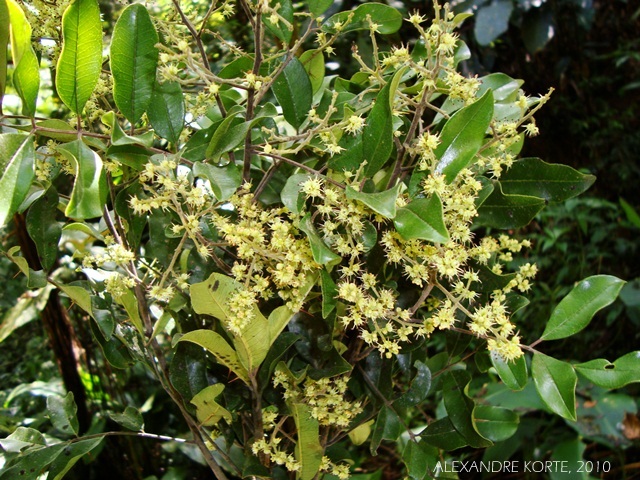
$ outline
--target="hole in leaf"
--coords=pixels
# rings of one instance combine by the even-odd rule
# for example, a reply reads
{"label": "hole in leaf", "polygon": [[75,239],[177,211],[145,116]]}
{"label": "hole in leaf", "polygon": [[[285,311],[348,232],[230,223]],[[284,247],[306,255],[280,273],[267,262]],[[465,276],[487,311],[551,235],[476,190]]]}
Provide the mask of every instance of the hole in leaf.
{"label": "hole in leaf", "polygon": [[604,369],[607,370],[613,370],[615,369],[615,365],[610,363],[610,364],[605,365]]}

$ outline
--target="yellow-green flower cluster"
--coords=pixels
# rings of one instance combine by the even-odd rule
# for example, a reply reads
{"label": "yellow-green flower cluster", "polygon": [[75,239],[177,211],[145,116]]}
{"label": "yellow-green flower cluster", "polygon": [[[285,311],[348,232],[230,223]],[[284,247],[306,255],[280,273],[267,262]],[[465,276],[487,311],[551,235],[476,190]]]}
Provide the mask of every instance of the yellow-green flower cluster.
{"label": "yellow-green flower cluster", "polygon": [[212,221],[226,242],[234,248],[238,259],[232,268],[232,272],[236,280],[244,285],[247,292],[253,292],[255,297],[270,298],[272,294],[272,286],[293,311],[298,311],[302,306],[307,294],[306,288],[309,277],[319,270],[320,266],[314,260],[309,243],[299,231],[283,209],[263,209],[254,199],[247,184],[236,194],[231,197],[229,202],[233,207],[235,215],[231,216],[218,212],[212,215]]}

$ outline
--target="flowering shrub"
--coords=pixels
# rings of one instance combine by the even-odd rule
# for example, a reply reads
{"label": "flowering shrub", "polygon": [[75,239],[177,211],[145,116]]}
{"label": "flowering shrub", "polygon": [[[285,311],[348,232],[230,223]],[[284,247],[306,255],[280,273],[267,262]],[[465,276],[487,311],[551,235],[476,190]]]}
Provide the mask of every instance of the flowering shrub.
{"label": "flowering shrub", "polygon": [[[349,12],[334,12],[333,2],[224,1],[181,6],[179,1],[129,5],[119,12],[104,59],[100,9],[96,0],[61,1],[58,7],[39,1],[1,0],[0,51],[11,51],[0,73],[5,112],[0,140],[5,173],[0,180],[0,224],[25,211],[28,233],[36,246],[40,266],[27,262],[16,246],[5,253],[28,276],[31,289],[59,289],[83,322],[88,322],[107,363],[124,370],[143,365],[181,412],[189,437],[217,478],[290,475],[307,480],[326,473],[347,479],[359,446],[367,443],[373,456],[383,440],[394,442],[411,478],[430,476],[442,454],[465,446],[486,447],[515,433],[519,415],[468,396],[470,379],[491,369],[511,390],[524,389],[531,377],[547,408],[563,417],[574,420],[576,371],[597,384],[613,389],[639,379],[635,355],[621,357],[618,370],[602,359],[575,365],[546,356],[535,348],[541,341],[565,338],[587,326],[593,315],[615,299],[624,282],[611,276],[586,278],[557,306],[542,336],[530,345],[523,342],[528,326],[513,323],[510,316],[523,306],[537,267],[525,260],[529,243],[513,237],[513,230],[525,225],[549,202],[563,201],[588,189],[594,177],[534,158],[517,159],[526,136],[538,133],[533,115],[551,96],[527,97],[520,82],[501,73],[469,78],[456,69],[469,53],[454,31],[467,17],[435,2],[432,20],[414,13],[406,19],[386,4],[366,3]],[[34,429],[20,427],[4,443],[7,477],[33,463],[57,479],[112,431],[83,436],[77,425],[73,395],[49,401],[51,421],[70,436],[55,444]],[[328,60],[342,38],[366,36],[371,50],[366,55],[353,46],[353,59],[360,70],[349,79],[327,74]],[[145,437],[140,411],[130,406],[110,418]],[[55,97],[38,100],[43,66],[54,72]],[[415,43],[396,46],[387,38],[402,27],[415,29]],[[251,35],[236,35],[224,22],[237,15],[249,22]]]}

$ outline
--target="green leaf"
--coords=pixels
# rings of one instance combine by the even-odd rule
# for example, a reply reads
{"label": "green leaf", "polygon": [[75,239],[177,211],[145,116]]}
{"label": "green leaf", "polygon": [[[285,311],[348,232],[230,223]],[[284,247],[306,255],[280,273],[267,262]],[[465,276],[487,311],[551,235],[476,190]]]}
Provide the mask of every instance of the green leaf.
{"label": "green leaf", "polygon": [[193,397],[190,403],[196,406],[196,416],[199,423],[203,426],[214,427],[221,419],[225,419],[229,425],[232,421],[232,417],[230,412],[214,400],[221,394],[225,387],[222,383],[217,383],[207,387]]}
{"label": "green leaf", "polygon": [[37,318],[39,313],[43,310],[48,300],[50,292],[54,288],[51,284],[39,290],[36,295],[21,296],[13,306],[4,312],[0,318],[0,344],[17,329]]}
{"label": "green leaf", "polygon": [[333,0],[308,0],[307,3],[309,6],[309,11],[316,17],[321,15],[333,4]]}
{"label": "green leaf", "polygon": [[5,0],[9,11],[10,31],[10,41],[14,70],[12,79],[14,87],[23,102],[22,107],[23,114],[27,116],[34,116],[35,112],[40,80],[39,71],[39,63],[31,44],[31,27],[20,5],[14,0]]}
{"label": "green leaf", "polygon": [[518,428],[519,420],[518,414],[513,411],[506,408],[484,405],[477,405],[474,411],[475,425],[482,436],[494,442],[504,441],[514,435]]}
{"label": "green leaf", "polygon": [[295,450],[295,457],[302,467],[297,475],[298,480],[312,480],[318,472],[322,459],[323,453],[323,449],[319,442],[320,438],[318,421],[311,416],[310,407],[304,404],[296,403],[290,405],[295,424],[297,435],[297,440]]}
{"label": "green leaf", "polygon": [[[128,145],[140,145],[148,147],[152,146],[154,139],[154,133],[150,131],[137,136],[131,136],[126,134],[118,122],[114,111],[110,111],[101,116],[101,122],[111,128],[111,139],[112,145],[108,151],[108,155],[119,160],[126,160],[121,157],[116,157],[112,154],[116,152],[121,153],[125,149],[117,149],[116,147],[120,147]],[[143,152],[151,153],[147,150],[138,150],[141,154]],[[130,164],[131,162],[122,161],[126,164]]]}
{"label": "green leaf", "polygon": [[291,0],[270,0],[269,3],[271,8],[277,9],[277,14],[283,18],[274,23],[270,19],[270,15],[263,15],[262,18],[264,23],[269,31],[286,45],[290,43],[292,37],[294,26],[294,12]]}
{"label": "green leaf", "polygon": [[141,337],[145,338],[145,329],[139,311],[137,298],[131,290],[127,289],[122,295],[115,297],[115,300],[123,306],[127,314],[128,318],[140,335]]}
{"label": "green leaf", "polygon": [[393,117],[390,102],[395,92],[391,92],[393,82],[390,82],[382,88],[377,97],[374,105],[367,117],[365,125],[362,132],[362,148],[363,160],[367,161],[364,171],[366,176],[372,177],[381,169],[388,160],[393,150]]}
{"label": "green leaf", "polygon": [[18,426],[12,433],[5,438],[0,439],[0,445],[6,452],[17,453],[27,448],[37,446],[46,446],[46,440],[43,434],[37,430],[29,427]]}
{"label": "green leaf", "polygon": [[450,418],[448,416],[431,423],[430,423],[420,436],[423,440],[429,444],[446,451],[452,451],[469,445],[468,441],[457,430],[454,426]]}
{"label": "green leaf", "polygon": [[505,361],[500,355],[495,352],[491,352],[491,362],[504,384],[512,390],[516,391],[520,391],[527,385],[528,379],[528,375],[526,362],[524,356],[519,357],[513,361]]}
{"label": "green leaf", "polygon": [[220,167],[205,163],[198,162],[193,165],[193,174],[197,177],[209,180],[212,190],[218,201],[223,201],[227,200],[234,194],[241,183],[242,179],[242,172],[234,163],[230,163],[225,166]]}
{"label": "green leaf", "polygon": [[169,370],[169,376],[172,386],[178,391],[185,402],[189,401],[199,392],[209,385],[207,369],[208,355],[200,345],[186,342],[176,344],[175,353],[172,358]]}
{"label": "green leaf", "polygon": [[560,202],[578,195],[587,190],[595,182],[595,176],[583,174],[566,165],[556,164],[548,164],[537,158],[525,158],[515,162],[507,171],[502,174],[500,181],[503,193],[536,197],[542,198],[548,201]]}
{"label": "green leaf", "polygon": [[595,275],[583,280],[556,306],[541,337],[544,340],[553,340],[568,337],[580,331],[587,326],[596,313],[613,302],[626,282],[615,277],[607,275]]}
{"label": "green leaf", "polygon": [[76,176],[71,197],[65,211],[66,216],[73,219],[84,219],[100,217],[107,198],[108,189],[102,160],[98,154],[85,145],[82,140],[78,140],[57,146],[56,149],[70,161],[76,172]]}
{"label": "green leaf", "polygon": [[451,422],[457,431],[463,436],[470,446],[476,448],[480,448],[490,446],[491,442],[480,434],[475,423],[475,418],[474,414],[475,406],[474,402],[468,395],[468,386],[471,380],[470,374],[463,370],[451,370],[444,374],[442,391],[444,404],[446,411]]}
{"label": "green leaf", "polygon": [[[583,462],[583,455],[586,449],[586,445],[577,436],[572,439],[557,443],[554,442],[554,449],[551,455],[550,460],[556,465],[567,465],[565,466],[575,465],[575,471],[572,467],[564,468],[552,468],[549,472],[549,480],[586,480],[593,478],[587,472],[590,463]],[[595,474],[598,469],[594,469]]]}
{"label": "green leaf", "polygon": [[0,161],[3,171],[0,181],[0,216],[0,226],[5,225],[16,212],[26,197],[34,177],[34,161],[35,155],[34,136],[10,133],[8,134],[0,134]]}
{"label": "green leaf", "polygon": [[282,109],[285,120],[298,129],[306,119],[312,104],[313,92],[312,85],[308,75],[303,65],[296,57],[293,57],[285,67],[281,73],[273,82],[272,89]]}
{"label": "green leaf", "polygon": [[7,57],[10,34],[10,25],[9,12],[6,0],[0,0],[0,116],[2,113],[2,104],[6,86],[7,74]]}
{"label": "green leaf", "polygon": [[62,284],[56,284],[56,288],[60,289],[64,293],[77,305],[81,308],[92,317],[95,318],[93,312],[92,305],[91,296],[90,292],[83,288],[79,286],[66,285]]}
{"label": "green leaf", "polygon": [[120,425],[132,431],[139,431],[143,428],[144,424],[144,420],[142,415],[140,411],[136,408],[131,406],[127,406],[123,413],[116,413],[110,412],[109,417],[114,421]]}
{"label": "green leaf", "polygon": [[15,479],[26,480],[36,480],[40,478],[47,468],[60,454],[66,447],[68,443],[61,443],[44,447],[27,449],[19,455],[5,464],[0,474],[0,479],[15,480]]}
{"label": "green leaf", "polygon": [[15,254],[20,251],[20,246],[16,246],[11,248],[7,251],[7,255],[11,261],[13,261],[27,278],[27,287],[33,289],[42,288],[47,285],[47,275],[41,270],[35,271],[30,268],[26,259],[21,256]]}
{"label": "green leaf", "polygon": [[[48,120],[43,120],[36,123],[37,127],[44,128],[38,131],[38,135],[44,137],[51,138],[60,142],[71,142],[78,138],[77,130],[70,125],[66,121],[59,119],[46,119]],[[70,133],[56,132],[49,132],[44,129],[50,129],[67,131]]]}
{"label": "green leaf", "polygon": [[372,419],[363,424],[359,425],[348,432],[349,439],[353,445],[358,446],[364,444],[371,434],[372,429],[371,427],[375,420]]}
{"label": "green leaf", "polygon": [[640,228],[640,216],[634,207],[621,197],[620,196],[619,202],[624,211],[628,221],[633,225],[638,228]]}
{"label": "green leaf", "polygon": [[510,229],[519,228],[527,225],[546,204],[544,199],[536,197],[521,195],[507,195],[503,193],[501,184],[496,181],[494,190],[487,198],[478,209],[478,215],[473,225],[486,226],[501,229]]}
{"label": "green leaf", "polygon": [[341,261],[341,257],[333,252],[323,241],[316,231],[316,230],[311,220],[311,214],[307,213],[303,219],[301,219],[299,228],[306,234],[309,240],[314,260],[321,265],[329,265],[338,263]]}
{"label": "green leaf", "polygon": [[189,342],[197,344],[212,354],[220,364],[224,365],[237,375],[240,379],[249,385],[249,378],[246,368],[240,363],[237,353],[226,341],[222,336],[215,332],[210,330],[195,330],[184,335],[178,340],[181,342]]}
{"label": "green leaf", "polygon": [[538,352],[533,354],[532,369],[532,376],[536,388],[543,402],[555,413],[566,419],[576,421],[575,404],[575,389],[577,381],[577,377],[572,365],[558,360]]}
{"label": "green leaf", "polygon": [[283,204],[292,212],[298,214],[301,212],[305,201],[305,196],[301,191],[300,185],[307,180],[311,178],[311,174],[293,174],[287,178],[287,180],[281,191],[281,199]]}
{"label": "green leaf", "polygon": [[621,388],[631,383],[635,383],[640,382],[640,351],[633,351],[619,358],[612,363],[605,359],[597,359],[574,365],[575,370],[582,376],[596,385],[608,389],[616,389]]}
{"label": "green leaf", "polygon": [[366,193],[357,191],[351,187],[347,186],[346,191],[346,197],[351,200],[355,200],[365,205],[375,212],[387,218],[393,219],[396,215],[396,201],[400,191],[402,184],[397,184],[396,186],[388,190],[382,192]]}
{"label": "green leaf", "polygon": [[77,0],[69,5],[62,16],[62,31],[63,43],[56,70],[56,89],[61,99],[74,113],[81,114],[98,81],[102,65],[102,36],[100,12],[97,0]]}
{"label": "green leaf", "polygon": [[326,269],[321,269],[321,280],[322,302],[322,315],[325,320],[336,307],[338,291],[335,283]]}
{"label": "green leaf", "polygon": [[78,435],[79,427],[77,416],[77,408],[72,391],[68,393],[65,397],[54,395],[47,397],[47,408],[49,417],[54,427],[62,433]]}
{"label": "green leaf", "polygon": [[449,241],[449,236],[444,221],[441,201],[437,195],[433,195],[429,198],[420,198],[412,201],[406,206],[398,209],[394,222],[396,229],[401,236],[407,240],[414,239],[420,239],[430,241],[436,243],[445,243]]}
{"label": "green leaf", "polygon": [[398,415],[395,410],[385,405],[378,414],[373,431],[370,447],[370,453],[375,456],[382,440],[387,440],[396,441],[404,431],[404,427]]}
{"label": "green leaf", "polygon": [[312,88],[312,92],[315,93],[319,91],[323,84],[325,76],[325,65],[323,52],[320,50],[312,49],[304,52],[299,58],[300,61],[308,75]]}
{"label": "green leaf", "polygon": [[408,408],[417,405],[425,400],[431,387],[431,372],[428,366],[419,360],[415,360],[414,366],[417,370],[416,374],[412,380],[409,389],[400,397],[394,402],[394,406],[400,408]]}
{"label": "green leaf", "polygon": [[148,12],[142,4],[132,4],[122,12],[114,28],[110,50],[111,54],[111,68],[114,84],[114,99],[117,107],[132,125],[138,122],[147,108],[151,99],[156,79],[156,71],[158,59],[158,51],[155,45],[158,41],[158,35]]}
{"label": "green leaf", "polygon": [[172,82],[168,81],[161,84],[155,82],[147,113],[151,124],[157,134],[171,143],[177,143],[184,125],[185,108],[181,86],[178,82]]}
{"label": "green leaf", "polygon": [[481,46],[487,46],[508,30],[509,22],[513,8],[513,3],[509,0],[494,0],[488,5],[484,6],[478,10],[475,16],[474,34],[477,41]]}
{"label": "green leaf", "polygon": [[438,162],[434,172],[445,175],[447,182],[451,183],[460,171],[469,165],[482,145],[488,128],[493,116],[493,104],[494,100],[492,91],[488,90],[482,97],[472,104],[461,109],[449,118],[445,124],[440,135],[441,142],[434,152]]}
{"label": "green leaf", "polygon": [[514,102],[519,94],[520,88],[523,85],[524,81],[514,79],[503,73],[493,73],[479,78],[481,83],[477,95],[480,96],[484,94],[488,89],[492,90],[495,103],[496,102]]}
{"label": "green leaf", "polygon": [[[342,25],[339,32],[348,32],[358,30],[369,30],[373,21],[377,26],[377,32],[381,34],[392,34],[398,31],[402,25],[402,15],[397,9],[384,4],[370,2],[359,6],[354,10],[341,12],[332,16],[323,24],[322,29],[326,32],[333,34],[338,32],[337,25]],[[349,16],[353,16],[350,21]]]}
{"label": "green leaf", "polygon": [[406,467],[408,476],[413,480],[421,480],[427,478],[431,478],[431,472],[435,472],[435,467],[440,459],[438,450],[429,444],[423,439],[416,441],[412,440],[408,442],[402,453],[402,460]]}
{"label": "green leaf", "polygon": [[66,473],[83,457],[99,446],[104,437],[99,437],[83,440],[68,444],[60,454],[55,459],[51,464],[47,478],[49,480],[60,480],[65,477]]}
{"label": "green leaf", "polygon": [[52,185],[42,196],[31,205],[26,217],[26,225],[29,235],[34,242],[37,250],[40,261],[44,270],[49,271],[54,264],[57,258],[58,252],[58,243],[61,237],[62,228],[56,220],[56,216],[58,203],[58,193]]}

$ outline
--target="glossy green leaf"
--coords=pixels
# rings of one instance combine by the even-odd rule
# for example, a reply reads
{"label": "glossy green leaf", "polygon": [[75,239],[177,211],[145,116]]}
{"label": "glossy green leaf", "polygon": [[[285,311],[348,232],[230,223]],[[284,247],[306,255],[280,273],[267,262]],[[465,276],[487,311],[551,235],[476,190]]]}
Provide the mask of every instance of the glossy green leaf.
{"label": "glossy green leaf", "polygon": [[10,25],[10,43],[14,69],[12,79],[14,87],[23,102],[22,107],[23,114],[27,116],[35,116],[36,105],[40,81],[39,68],[39,63],[31,43],[31,35],[32,29],[19,3],[15,0],[5,0],[8,8]]}
{"label": "glossy green leaf", "polygon": [[44,270],[49,271],[54,264],[58,255],[58,243],[61,237],[62,228],[56,219],[57,209],[59,200],[57,191],[52,185],[42,196],[31,205],[26,217],[26,225],[29,235],[34,242],[37,250],[40,261]]}
{"label": "glossy green leaf", "polygon": [[209,385],[208,374],[207,370],[208,354],[200,345],[193,343],[185,342],[176,344],[175,352],[171,360],[169,371],[169,378],[172,385],[179,393],[184,402],[188,402],[199,392]]}
{"label": "glossy green leaf", "polygon": [[8,47],[10,36],[10,26],[9,11],[6,0],[0,0],[0,116],[2,113],[2,104],[6,86],[7,76],[7,59]]}
{"label": "glossy green leaf", "polygon": [[12,459],[4,465],[0,473],[0,479],[5,480],[36,480],[40,478],[47,468],[61,453],[66,447],[67,443],[60,443],[54,445],[38,448],[27,449],[18,456]]}
{"label": "glossy green leaf", "polygon": [[154,82],[154,87],[147,113],[150,122],[156,133],[161,137],[174,144],[178,142],[184,125],[185,110],[182,89],[179,83],[167,81],[161,84]]}
{"label": "glossy green leaf", "polygon": [[0,179],[0,214],[0,226],[6,225],[26,197],[34,177],[34,159],[35,155],[34,136],[9,133],[0,135],[0,165],[2,172]]}
{"label": "glossy green leaf", "polygon": [[199,423],[203,426],[212,427],[218,424],[221,419],[226,419],[224,420],[231,424],[232,417],[230,412],[214,400],[221,394],[225,387],[222,383],[217,383],[207,387],[193,397],[190,403],[196,406],[196,416]]}
{"label": "glossy green leaf", "polygon": [[501,35],[507,31],[509,24],[509,20],[514,7],[513,3],[509,0],[494,0],[489,4],[484,6],[478,10],[475,16],[474,33],[478,44],[482,46],[488,46],[493,42]]}
{"label": "glossy green leaf", "polygon": [[287,180],[281,191],[281,199],[283,204],[292,212],[297,214],[300,213],[305,201],[305,196],[301,191],[300,185],[312,176],[309,174],[293,174],[287,178]]}
{"label": "glossy green leaf", "polygon": [[246,383],[250,383],[246,368],[240,362],[236,352],[226,341],[222,336],[215,332],[210,330],[195,330],[184,335],[178,340],[181,342],[189,342],[197,344],[212,354],[219,363],[227,367]]}
{"label": "glossy green leaf", "polygon": [[494,442],[498,442],[503,441],[511,437],[518,430],[519,418],[518,414],[511,410],[504,408],[487,405],[477,405],[474,411],[475,425],[482,436]]}
{"label": "glossy green leaf", "polygon": [[377,97],[374,105],[367,117],[362,133],[362,150],[363,158],[367,163],[364,170],[366,176],[373,176],[381,169],[388,160],[393,150],[393,118],[390,100],[393,96],[391,90],[392,86],[392,82],[390,82],[382,88]]}
{"label": "glossy green leaf", "polygon": [[84,219],[100,217],[107,198],[108,189],[102,160],[99,155],[88,147],[80,139],[76,141],[60,145],[56,149],[70,161],[76,172],[76,176],[71,197],[65,211],[66,216],[73,219]]}
{"label": "glossy green leaf", "polygon": [[304,52],[299,58],[300,61],[308,75],[311,83],[313,94],[319,91],[323,84],[325,76],[325,65],[323,52],[320,50],[312,49]]}
{"label": "glossy green leaf", "polygon": [[294,128],[299,128],[306,119],[312,104],[313,92],[312,85],[306,70],[300,61],[294,56],[283,70],[279,76],[273,81],[272,90],[282,108],[283,113],[285,120],[291,124]]}
{"label": "glossy green leaf", "polygon": [[394,406],[400,408],[408,408],[417,405],[426,399],[431,387],[431,381],[432,379],[431,372],[428,366],[419,360],[416,360],[414,364],[416,371],[416,373],[411,382],[409,389],[400,397],[394,402]]}
{"label": "glossy green leaf", "polygon": [[405,430],[402,422],[395,410],[385,405],[378,414],[374,427],[371,440],[370,451],[372,455],[376,455],[378,448],[383,440],[387,440],[396,441],[403,432]]}
{"label": "glossy green leaf", "polygon": [[311,220],[311,215],[307,214],[303,219],[301,219],[299,228],[306,234],[309,240],[314,260],[321,265],[329,265],[341,262],[341,257],[333,252],[324,242],[317,232]]}
{"label": "glossy green leaf", "polygon": [[420,437],[429,444],[446,451],[452,451],[469,445],[468,441],[457,430],[454,426],[449,416],[430,423],[427,427],[421,434]]}
{"label": "glossy green leaf", "polygon": [[[108,156],[113,156],[114,152],[122,153],[123,149],[115,149],[114,146],[142,145],[142,146],[151,147],[154,140],[154,133],[150,131],[137,136],[131,136],[126,134],[118,122],[116,115],[114,111],[110,111],[101,116],[101,122],[111,128],[111,139],[112,145],[108,151]],[[123,163],[127,164],[124,160]]]}
{"label": "glossy green leaf", "polygon": [[28,427],[18,426],[11,434],[4,438],[0,439],[0,445],[6,452],[17,453],[26,448],[37,446],[46,446],[46,440],[43,434],[39,431],[33,428]]}
{"label": "glossy green leaf", "polygon": [[346,197],[351,200],[355,200],[365,205],[375,212],[387,218],[393,219],[396,215],[396,201],[402,186],[401,184],[397,184],[396,186],[388,190],[382,192],[366,193],[358,191],[348,186],[346,189]]}
{"label": "glossy green leaf", "polygon": [[513,163],[511,167],[501,175],[500,182],[503,193],[508,194],[523,195],[542,198],[548,201],[560,202],[578,195],[587,190],[595,182],[595,176],[583,174],[566,165],[556,164],[548,164],[537,158],[524,158]]}
{"label": "glossy green leaf", "polygon": [[290,43],[294,29],[294,11],[291,0],[269,0],[269,6],[275,9],[277,6],[277,14],[282,18],[278,18],[275,22],[271,22],[271,15],[263,15],[262,19],[268,30],[282,42],[286,45]]}
{"label": "glossy green leaf", "polygon": [[114,28],[110,50],[111,56],[111,68],[114,84],[114,99],[117,107],[132,125],[137,123],[147,109],[152,96],[156,77],[156,71],[159,53],[155,45],[158,41],[158,35],[148,12],[142,4],[132,4],[122,12]]}
{"label": "glossy green leaf", "polygon": [[558,360],[538,352],[533,354],[532,368],[532,376],[536,388],[543,402],[555,413],[566,419],[576,421],[575,402],[575,389],[577,381],[577,377],[572,365]]}
{"label": "glossy green leaf", "polygon": [[54,395],[47,397],[47,409],[49,417],[54,427],[61,432],[68,434],[78,435],[79,427],[77,416],[77,408],[72,391],[68,392],[65,397]]}
{"label": "glossy green leaf", "polygon": [[445,243],[449,241],[449,236],[444,221],[441,201],[437,195],[434,195],[429,198],[420,198],[412,201],[406,206],[398,209],[394,222],[396,229],[404,239],[420,239],[430,241],[436,243]]}
{"label": "glossy green leaf", "polygon": [[212,190],[218,201],[224,201],[229,199],[236,191],[240,185],[242,180],[242,172],[234,163],[230,163],[222,167],[220,167],[200,162],[196,162],[193,167],[193,174],[197,177],[209,180]]}
{"label": "glossy green leaf", "polygon": [[580,331],[587,326],[593,317],[598,311],[612,303],[617,297],[625,282],[616,277],[605,275],[595,275],[587,278],[578,283],[566,297],[556,306],[541,337],[544,340],[553,340],[568,337]]}
{"label": "glossy green leaf", "polygon": [[614,389],[621,388],[631,383],[635,383],[640,382],[640,351],[633,351],[619,358],[612,363],[605,359],[597,359],[574,365],[575,370],[582,376],[591,382],[598,386],[609,389]]}
{"label": "glossy green leaf", "polygon": [[471,380],[470,374],[463,370],[450,370],[443,375],[443,386],[442,388],[444,404],[449,418],[456,430],[463,436],[470,446],[477,448],[487,447],[491,445],[491,441],[483,437],[478,430],[475,421],[474,411],[475,407],[474,401],[468,395],[468,386]]}
{"label": "glossy green leaf", "polygon": [[[253,319],[241,329],[240,333],[233,333],[234,344],[238,360],[249,373],[258,368],[266,356],[273,339],[269,335],[269,322],[262,314],[257,305],[253,305]],[[190,289],[192,305],[196,313],[212,315],[223,321],[223,327],[229,316],[228,297],[242,286],[229,277],[214,272],[206,281],[191,285]]]}
{"label": "glossy green leaf", "polygon": [[62,16],[62,31],[63,43],[56,70],[56,89],[62,101],[75,113],[81,114],[98,81],[102,65],[102,36],[100,12],[97,0],[76,0],[69,5]]}
{"label": "glossy green leaf", "polygon": [[515,101],[520,92],[520,89],[524,82],[523,80],[516,80],[503,73],[493,73],[479,78],[481,83],[477,95],[482,96],[488,89],[492,90],[495,103],[496,102]]}
{"label": "glossy green leaf", "polygon": [[494,182],[495,187],[493,191],[478,209],[478,214],[473,225],[486,226],[501,229],[508,229],[519,228],[527,225],[546,204],[543,198],[521,195],[507,195],[503,193],[501,184],[498,182]]}
{"label": "glossy green leaf", "polygon": [[416,441],[410,440],[402,452],[402,458],[407,470],[408,477],[413,480],[420,480],[432,477],[432,473],[435,473],[435,467],[440,460],[438,449],[430,445],[423,439]]}
{"label": "glossy green leaf", "polygon": [[526,362],[523,355],[512,361],[505,361],[501,356],[494,352],[490,353],[491,362],[504,384],[512,390],[519,391],[525,387],[528,381],[528,374]]}
{"label": "glossy green leaf", "polygon": [[332,311],[336,308],[338,291],[335,283],[331,276],[325,268],[321,272],[322,307],[322,316],[326,319]]}
{"label": "glossy green leaf", "polygon": [[321,15],[333,4],[333,0],[308,0],[306,3],[308,4],[310,12],[317,17]]}
{"label": "glossy green leaf", "polygon": [[127,406],[123,413],[109,413],[109,417],[114,421],[120,425],[132,431],[139,431],[143,428],[144,424],[144,420],[141,412],[136,408],[131,406]]}
{"label": "glossy green leaf", "polygon": [[20,246],[14,246],[7,251],[7,255],[11,261],[13,261],[27,278],[27,286],[32,289],[42,288],[47,285],[47,276],[42,270],[36,271],[30,268],[27,261],[24,257],[17,255],[20,250]]}
{"label": "glossy green leaf", "polygon": [[60,480],[65,477],[68,471],[83,457],[98,447],[102,441],[104,437],[96,437],[68,444],[64,449],[55,459],[51,464],[47,478],[49,480]]}
{"label": "glossy green leaf", "polygon": [[[550,457],[550,462],[558,462],[551,465],[560,465],[560,468],[551,468],[549,472],[549,480],[587,480],[595,478],[590,475],[587,470],[593,469],[594,474],[599,469],[593,461],[595,468],[591,467],[587,463],[583,461],[583,455],[586,449],[586,445],[577,437],[557,443],[553,442],[554,449]],[[569,467],[575,464],[575,467]],[[562,466],[568,466],[563,469]]]}
{"label": "glossy green leaf", "polygon": [[397,32],[402,25],[402,15],[397,9],[381,3],[368,2],[359,6],[354,10],[341,12],[332,16],[323,24],[322,29],[327,32],[332,34],[338,32],[337,26],[340,25],[340,32],[346,32],[358,30],[369,30],[372,22],[377,25],[376,31],[381,34],[391,34]]}
{"label": "glossy green leaf", "polygon": [[441,142],[434,152],[438,162],[434,172],[445,175],[447,182],[451,183],[460,171],[469,165],[482,145],[493,115],[493,104],[494,100],[492,91],[488,90],[482,97],[472,104],[461,109],[449,118],[445,124],[440,135]]}
{"label": "glossy green leaf", "polygon": [[[71,142],[78,138],[77,130],[70,125],[66,121],[59,119],[48,119],[46,120],[39,121],[35,124],[39,127],[38,135],[56,140],[60,142]],[[48,131],[45,129],[50,129],[61,130],[61,132],[54,132]],[[64,133],[65,131],[70,133]]]}
{"label": "glossy green leaf", "polygon": [[295,450],[295,458],[300,463],[301,468],[297,475],[298,480],[312,480],[317,475],[322,459],[323,453],[323,449],[320,443],[320,438],[318,421],[311,416],[310,406],[300,403],[295,403],[290,406],[294,420],[297,434],[297,440]]}
{"label": "glossy green leaf", "polygon": [[140,313],[137,299],[135,295],[131,290],[127,289],[122,295],[113,297],[123,306],[127,314],[129,320],[137,330],[141,337],[145,338],[145,329]]}
{"label": "glossy green leaf", "polygon": [[39,317],[39,313],[43,310],[47,302],[53,286],[50,285],[38,291],[36,295],[21,296],[12,307],[3,312],[0,318],[0,344],[16,330]]}
{"label": "glossy green leaf", "polygon": [[56,288],[58,288],[72,300],[74,304],[78,305],[83,310],[91,316],[95,318],[93,313],[91,297],[91,293],[85,289],[79,286],[68,285],[60,284],[56,284]]}

